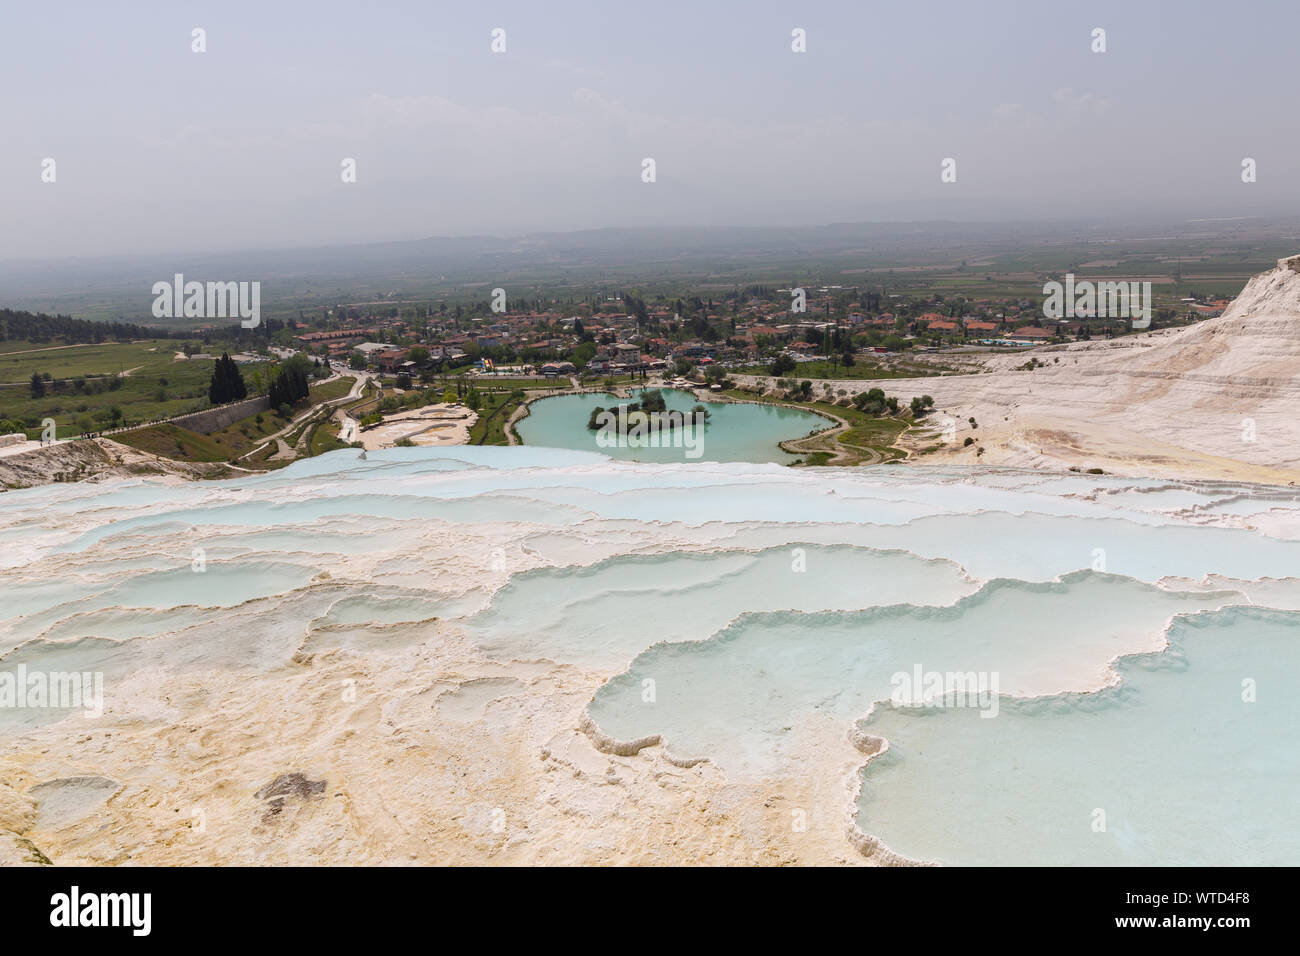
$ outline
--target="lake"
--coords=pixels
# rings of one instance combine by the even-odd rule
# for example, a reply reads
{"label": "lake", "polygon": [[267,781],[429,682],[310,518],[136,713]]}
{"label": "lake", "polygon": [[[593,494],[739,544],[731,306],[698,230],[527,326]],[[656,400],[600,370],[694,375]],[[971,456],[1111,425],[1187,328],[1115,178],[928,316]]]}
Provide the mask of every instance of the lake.
{"label": "lake", "polygon": [[633,447],[634,443],[624,439],[611,448],[598,444],[598,433],[586,427],[591,410],[597,407],[612,409],[638,400],[639,388],[632,399],[621,399],[605,392],[558,396],[534,401],[529,407],[531,413],[516,424],[515,430],[526,445],[598,452],[617,459],[653,462],[706,461],[717,462],[790,463],[801,457],[781,450],[779,441],[802,437],[812,431],[834,426],[832,421],[819,415],[790,408],[759,404],[699,401],[690,391],[662,389],[669,411],[688,413],[699,403],[710,411],[709,421],[699,431],[671,437],[666,432],[657,447]]}

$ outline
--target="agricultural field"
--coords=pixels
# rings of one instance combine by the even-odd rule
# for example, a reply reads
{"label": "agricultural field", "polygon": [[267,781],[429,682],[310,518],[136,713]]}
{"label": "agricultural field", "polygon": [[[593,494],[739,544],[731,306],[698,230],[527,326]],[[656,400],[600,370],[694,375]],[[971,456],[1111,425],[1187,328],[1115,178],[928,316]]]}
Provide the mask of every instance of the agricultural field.
{"label": "agricultural field", "polygon": [[[214,361],[207,359],[175,359],[175,341],[158,341],[91,345],[39,350],[11,348],[0,355],[0,421],[7,421],[35,436],[45,418],[54,418],[58,438],[74,437],[86,432],[106,430],[120,425],[167,418],[205,407]],[[241,367],[251,389],[268,366],[265,362]],[[48,377],[42,397],[33,397],[30,381],[33,372]]]}
{"label": "agricultural field", "polygon": [[0,352],[0,384],[27,384],[33,372],[48,374],[53,378],[73,378],[79,376],[119,375],[128,372],[145,376],[160,374],[183,362],[175,359],[183,342],[173,339],[159,339],[122,343],[107,343],[61,346],[40,345],[19,341],[5,341]]}

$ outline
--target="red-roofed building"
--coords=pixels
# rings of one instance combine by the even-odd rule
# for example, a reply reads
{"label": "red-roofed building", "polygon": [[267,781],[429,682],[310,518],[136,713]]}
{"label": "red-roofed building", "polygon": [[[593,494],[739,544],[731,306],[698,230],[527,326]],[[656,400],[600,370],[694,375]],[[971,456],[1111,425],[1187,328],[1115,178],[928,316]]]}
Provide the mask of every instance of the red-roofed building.
{"label": "red-roofed building", "polygon": [[375,364],[382,372],[391,373],[397,371],[399,366],[406,361],[407,351],[402,349],[380,351],[374,355]]}

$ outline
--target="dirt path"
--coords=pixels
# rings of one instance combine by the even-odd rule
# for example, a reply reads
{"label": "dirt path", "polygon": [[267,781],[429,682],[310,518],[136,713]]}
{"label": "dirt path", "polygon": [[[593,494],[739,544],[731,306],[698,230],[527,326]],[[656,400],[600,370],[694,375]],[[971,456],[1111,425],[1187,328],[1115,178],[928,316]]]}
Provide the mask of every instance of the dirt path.
{"label": "dirt path", "polygon": [[29,354],[62,349],[81,348],[95,347],[104,343],[80,343],[76,344],[64,345],[12,351],[4,352],[0,352],[0,358],[13,355]]}
{"label": "dirt path", "polygon": [[[779,442],[779,447],[790,453],[808,455],[819,452],[831,454],[828,464],[846,464],[855,462],[857,456],[846,450],[845,445],[837,440],[838,436],[850,430],[852,426],[847,420],[834,416],[838,425],[809,436]],[[868,453],[874,457],[873,461],[862,463],[871,464],[879,463],[883,458],[869,449],[864,449],[856,445],[846,446]],[[783,407],[798,408],[794,405],[786,405]],[[762,403],[766,404],[785,404],[783,403]]]}

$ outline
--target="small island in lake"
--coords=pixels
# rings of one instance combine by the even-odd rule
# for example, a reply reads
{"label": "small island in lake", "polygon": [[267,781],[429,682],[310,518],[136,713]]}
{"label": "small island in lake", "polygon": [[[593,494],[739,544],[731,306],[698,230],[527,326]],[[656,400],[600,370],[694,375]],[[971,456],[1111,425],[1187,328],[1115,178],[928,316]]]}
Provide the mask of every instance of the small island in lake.
{"label": "small island in lake", "polygon": [[698,404],[689,412],[669,411],[664,396],[659,389],[643,391],[640,401],[607,409],[601,406],[592,408],[587,425],[589,431],[612,430],[620,433],[658,431],[687,426],[702,426],[710,419],[710,413],[702,404]]}
{"label": "small island in lake", "polygon": [[595,434],[596,444],[603,448],[655,448],[676,447],[685,449],[686,458],[697,458],[703,455],[704,430],[711,413],[702,405],[696,405],[691,411],[669,410],[660,390],[649,390],[642,393],[640,401],[622,405],[612,409],[597,407],[592,410],[586,427]]}

